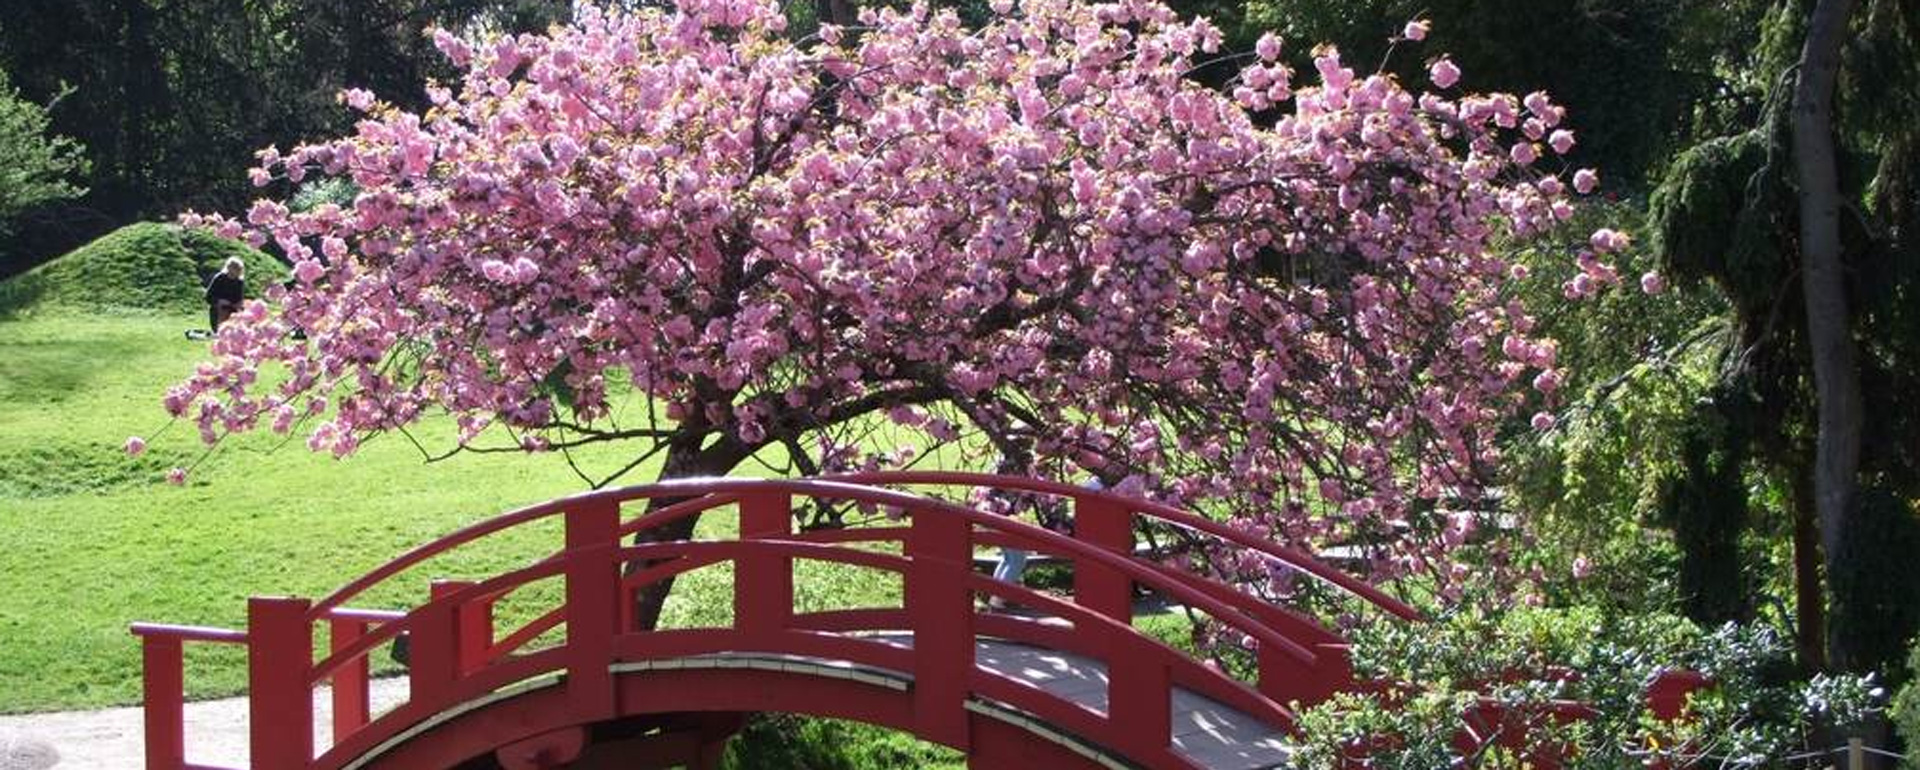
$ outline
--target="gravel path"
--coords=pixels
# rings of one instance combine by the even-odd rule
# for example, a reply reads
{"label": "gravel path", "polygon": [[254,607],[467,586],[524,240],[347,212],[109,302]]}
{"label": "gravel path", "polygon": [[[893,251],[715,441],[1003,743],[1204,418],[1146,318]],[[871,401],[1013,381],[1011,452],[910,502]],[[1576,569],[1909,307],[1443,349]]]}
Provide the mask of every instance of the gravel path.
{"label": "gravel path", "polygon": [[[137,706],[96,710],[0,716],[0,770],[138,770],[144,766],[143,713]],[[202,764],[233,767],[245,767],[248,720],[246,700],[239,697],[190,703],[184,708],[188,761]],[[405,700],[408,688],[405,678],[389,678],[372,681],[371,698],[374,714]],[[323,687],[316,691],[316,739],[324,747],[330,734],[330,691]]]}

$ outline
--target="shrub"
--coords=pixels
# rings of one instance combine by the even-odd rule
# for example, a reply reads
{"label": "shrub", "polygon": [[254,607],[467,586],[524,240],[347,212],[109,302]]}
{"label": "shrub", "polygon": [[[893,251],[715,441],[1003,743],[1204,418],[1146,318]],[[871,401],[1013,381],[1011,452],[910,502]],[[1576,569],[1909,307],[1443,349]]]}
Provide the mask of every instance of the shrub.
{"label": "shrub", "polygon": [[1920,769],[1920,751],[1913,750],[1920,745],[1920,637],[1910,647],[1907,665],[1909,670],[1909,681],[1901,690],[1892,703],[1892,723],[1895,730],[1909,751],[1909,756],[1902,766],[1911,770]]}
{"label": "shrub", "polygon": [[[1674,615],[1608,616],[1590,608],[1550,610],[1516,610],[1497,615],[1466,612],[1430,624],[1365,626],[1355,631],[1354,662],[1359,680],[1385,683],[1372,692],[1343,695],[1303,712],[1303,766],[1326,769],[1363,754],[1375,768],[1506,767],[1519,757],[1541,754],[1563,755],[1568,768],[1618,768],[1665,761],[1679,767],[1704,756],[1709,766],[1754,767],[1810,746],[1818,730],[1860,724],[1879,695],[1869,679],[1845,677],[1798,678],[1787,645],[1769,628],[1730,624],[1710,633]],[[1684,718],[1667,724],[1653,715],[1646,698],[1647,687],[1669,668],[1705,673],[1713,685],[1692,695]],[[1503,708],[1509,719],[1496,723],[1525,738],[1479,753],[1457,742],[1465,713],[1475,709]],[[1576,709],[1584,713],[1577,719],[1562,718]]]}
{"label": "shrub", "polygon": [[790,768],[794,770],[959,770],[966,762],[956,751],[915,739],[910,735],[855,722],[800,717],[786,714],[765,714],[754,719],[729,745],[721,766],[729,770],[749,770],[753,768]]}
{"label": "shrub", "polygon": [[247,263],[249,296],[256,296],[265,286],[287,280],[288,272],[277,260],[244,244],[168,224],[140,223],[123,227],[27,273],[0,284],[0,312],[16,312],[45,304],[94,309],[125,308],[190,312],[203,309],[203,283],[230,257],[240,257]]}

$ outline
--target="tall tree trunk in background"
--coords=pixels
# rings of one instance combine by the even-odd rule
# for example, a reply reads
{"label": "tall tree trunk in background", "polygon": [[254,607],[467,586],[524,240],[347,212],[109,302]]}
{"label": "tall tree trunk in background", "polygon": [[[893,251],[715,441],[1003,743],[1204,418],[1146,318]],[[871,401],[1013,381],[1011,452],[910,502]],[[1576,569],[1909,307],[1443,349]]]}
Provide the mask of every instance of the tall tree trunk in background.
{"label": "tall tree trunk in background", "polygon": [[[1793,145],[1799,186],[1801,259],[1810,353],[1818,405],[1818,433],[1814,468],[1814,494],[1830,586],[1844,582],[1837,576],[1847,568],[1848,531],[1856,498],[1862,423],[1862,399],[1850,324],[1839,226],[1842,200],[1838,183],[1832,107],[1842,48],[1855,0],[1819,0],[1810,19],[1799,66],[1793,106]],[[1828,625],[1829,664],[1845,671],[1860,664],[1845,629],[1846,597],[1835,595],[1835,620]]]}

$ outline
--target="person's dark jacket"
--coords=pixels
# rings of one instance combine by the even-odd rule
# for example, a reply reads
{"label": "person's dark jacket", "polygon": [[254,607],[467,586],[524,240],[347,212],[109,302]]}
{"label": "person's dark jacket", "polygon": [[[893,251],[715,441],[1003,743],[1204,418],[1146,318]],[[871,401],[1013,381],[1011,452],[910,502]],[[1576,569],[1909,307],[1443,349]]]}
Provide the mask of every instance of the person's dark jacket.
{"label": "person's dark jacket", "polygon": [[209,281],[205,290],[205,299],[210,304],[224,303],[239,304],[244,300],[244,280],[229,275],[225,272],[219,272]]}

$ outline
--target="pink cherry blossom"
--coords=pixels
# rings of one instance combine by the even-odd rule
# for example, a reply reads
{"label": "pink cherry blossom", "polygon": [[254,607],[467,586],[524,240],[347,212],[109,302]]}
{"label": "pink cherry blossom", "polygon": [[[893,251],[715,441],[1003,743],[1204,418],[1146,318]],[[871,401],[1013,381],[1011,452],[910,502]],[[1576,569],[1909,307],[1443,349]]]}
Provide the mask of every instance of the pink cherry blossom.
{"label": "pink cherry blossom", "polygon": [[343,90],[340,95],[340,101],[356,111],[365,112],[370,110],[375,102],[375,97],[371,92],[358,88]]}
{"label": "pink cherry blossom", "polygon": [[1554,131],[1549,138],[1549,144],[1556,154],[1564,155],[1571,151],[1576,143],[1574,132],[1562,129]]}
{"label": "pink cherry blossom", "polygon": [[137,457],[146,451],[147,443],[142,437],[136,436],[130,436],[124,443],[123,448],[126,454],[131,457]]}
{"label": "pink cherry blossom", "polygon": [[1662,294],[1666,290],[1667,282],[1663,275],[1654,271],[1650,271],[1643,274],[1640,279],[1640,287],[1645,294],[1652,295]]}
{"label": "pink cherry blossom", "polygon": [[293,274],[298,281],[303,284],[311,284],[320,278],[326,270],[318,261],[309,259],[295,263]]}
{"label": "pink cherry blossom", "polygon": [[1532,417],[1530,421],[1531,426],[1534,430],[1542,432],[1548,431],[1555,427],[1557,420],[1556,416],[1548,412],[1537,412]]}
{"label": "pink cherry blossom", "polygon": [[184,485],[187,477],[187,473],[186,469],[179,467],[174,467],[165,472],[165,479],[167,483],[176,486]]}
{"label": "pink cherry blossom", "polygon": [[1591,193],[1596,187],[1598,183],[1598,173],[1591,169],[1580,169],[1573,176],[1575,191],[1582,195]]}
{"label": "pink cherry blossom", "polygon": [[[1501,255],[1562,248],[1556,228],[1573,214],[1563,184],[1528,167],[1562,109],[1541,96],[1412,94],[1391,77],[1356,70],[1325,46],[1296,78],[1272,34],[1255,43],[1256,63],[1222,92],[1188,76],[1220,45],[1221,30],[1150,0],[1097,5],[1061,0],[1004,1],[978,29],[930,5],[862,8],[858,35],[829,26],[807,40],[786,37],[777,3],[746,0],[615,10],[583,4],[574,22],[547,33],[470,41],[437,32],[433,42],[461,71],[419,115],[352,94],[367,112],[347,135],[258,158],[265,174],[349,180],[361,191],[351,203],[293,213],[280,199],[256,202],[243,217],[186,214],[183,223],[282,247],[298,278],[225,324],[208,360],[164,396],[163,406],[210,442],[258,428],[302,434],[310,450],[345,457],[372,437],[445,412],[457,427],[456,446],[552,451],[638,434],[732,462],[769,447],[799,448],[820,471],[895,467],[940,446],[992,446],[1016,472],[1103,480],[1302,549],[1400,531],[1368,568],[1379,579],[1424,572],[1446,587],[1445,557],[1468,543],[1447,534],[1443,501],[1481,494],[1498,482],[1500,429],[1561,384],[1552,349],[1515,293],[1527,272]],[[1583,294],[1612,283],[1598,254],[1578,262]],[[1265,568],[1220,553],[1212,568],[1269,582]],[[874,420],[890,421],[898,434],[884,449],[862,443]],[[1460,82],[1459,69],[1442,57],[1429,72],[1442,91]]]}
{"label": "pink cherry blossom", "polygon": [[1402,32],[1402,37],[1409,41],[1424,41],[1431,29],[1431,22],[1427,20],[1418,20],[1407,23]]}
{"label": "pink cherry blossom", "polygon": [[1264,62],[1273,62],[1281,55],[1282,43],[1280,37],[1270,31],[1262,35],[1256,42],[1255,51],[1260,60]]}

